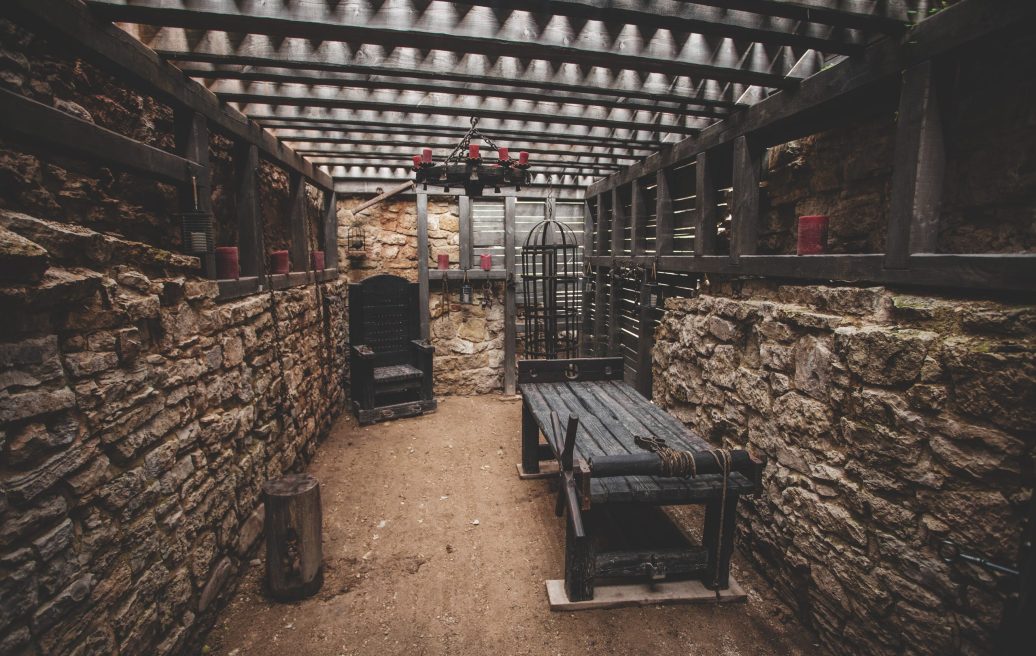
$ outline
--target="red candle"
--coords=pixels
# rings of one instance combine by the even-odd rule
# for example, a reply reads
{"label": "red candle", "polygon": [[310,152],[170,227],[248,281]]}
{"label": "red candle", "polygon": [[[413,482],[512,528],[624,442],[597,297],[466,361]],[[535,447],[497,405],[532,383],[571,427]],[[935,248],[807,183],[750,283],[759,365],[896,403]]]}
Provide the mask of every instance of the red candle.
{"label": "red candle", "polygon": [[325,269],[325,255],[323,251],[311,251],[311,268],[316,271],[321,271]]}
{"label": "red candle", "polygon": [[415,168],[419,168],[422,162],[422,156],[420,155],[414,155],[413,158],[413,164]]}
{"label": "red candle", "polygon": [[440,253],[437,257],[437,264],[439,270],[447,270],[449,267],[449,255],[445,253]]}
{"label": "red candle", "polygon": [[798,225],[798,232],[797,255],[812,255],[825,253],[827,240],[829,217],[821,215],[799,216]]}
{"label": "red candle", "polygon": [[505,161],[509,159],[509,153],[507,147],[502,147],[498,149],[498,156],[501,161]]}
{"label": "red candle", "polygon": [[483,271],[487,271],[491,270],[492,264],[492,258],[491,254],[480,254],[480,266]]}
{"label": "red candle", "polygon": [[528,165],[529,159],[529,153],[526,151],[520,151],[519,156],[519,165]]}
{"label": "red candle", "polygon": [[216,274],[218,279],[239,279],[240,275],[238,247],[219,246],[215,248]]}
{"label": "red candle", "polygon": [[480,159],[480,148],[479,144],[469,144],[469,159]]}
{"label": "red candle", "polygon": [[422,162],[428,164],[432,163],[432,148],[424,148],[422,152]]}
{"label": "red candle", "polygon": [[289,250],[274,250],[270,257],[271,261],[270,274],[287,274],[290,269]]}

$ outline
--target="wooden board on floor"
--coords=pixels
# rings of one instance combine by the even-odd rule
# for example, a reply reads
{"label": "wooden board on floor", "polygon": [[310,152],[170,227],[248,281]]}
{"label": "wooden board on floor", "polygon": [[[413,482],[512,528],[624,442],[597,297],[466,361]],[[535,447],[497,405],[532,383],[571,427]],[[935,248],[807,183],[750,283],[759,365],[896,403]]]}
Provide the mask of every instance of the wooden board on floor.
{"label": "wooden board on floor", "polygon": [[521,463],[516,464],[520,480],[529,480],[556,477],[559,471],[557,462],[547,461],[540,462],[540,472],[526,473],[523,468]]}
{"label": "wooden board on floor", "polygon": [[698,580],[664,581],[651,586],[647,583],[633,583],[595,586],[593,600],[573,602],[569,600],[565,591],[564,580],[547,580],[546,585],[550,609],[554,611],[569,611],[618,608],[636,606],[684,604],[727,603],[747,601],[747,595],[732,576],[729,582],[729,588],[721,591],[717,598],[716,591],[708,589]]}

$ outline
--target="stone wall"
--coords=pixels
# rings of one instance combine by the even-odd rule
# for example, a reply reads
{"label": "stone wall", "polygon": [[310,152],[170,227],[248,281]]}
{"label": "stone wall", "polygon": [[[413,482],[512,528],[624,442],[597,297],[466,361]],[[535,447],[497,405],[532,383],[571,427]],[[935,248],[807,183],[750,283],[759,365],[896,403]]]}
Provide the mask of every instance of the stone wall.
{"label": "stone wall", "polygon": [[261,482],[303,464],[344,404],[344,280],[217,303],[215,283],[197,278],[197,260],[83,228],[4,211],[0,215],[0,311],[6,317],[0,330],[0,630],[0,654],[166,654],[195,652],[191,642],[203,634],[238,582],[238,572],[253,557],[262,526]]}
{"label": "stone wall", "polygon": [[694,299],[668,299],[654,349],[654,400],[717,446],[746,447],[769,457],[762,493],[742,504],[739,543],[744,556],[767,578],[830,652],[838,654],[989,654],[1006,595],[997,577],[977,567],[944,564],[936,555],[937,541],[948,538],[996,562],[1015,564],[1034,479],[1033,461],[1036,425],[1036,308],[973,300],[911,296],[880,288],[795,287],[758,283],[717,285]]}
{"label": "stone wall", "polygon": [[[498,283],[492,286],[492,305],[487,309],[481,308],[482,283],[477,281],[477,272],[472,275],[476,304],[464,306],[458,302],[460,284],[450,284],[450,302],[448,312],[442,301],[442,283],[436,272],[438,253],[448,253],[453,269],[459,265],[459,213],[454,197],[433,197],[428,198],[428,217],[430,285],[429,295],[431,341],[435,348],[434,390],[436,395],[496,393],[502,389],[503,364],[503,287]],[[387,273],[418,281],[418,256],[416,202],[412,199],[392,200],[374,206],[355,217],[350,209],[366,199],[347,198],[339,200],[339,260],[350,281],[357,282],[371,275]],[[345,242],[349,226],[362,224],[367,236],[367,258],[349,260]]]}

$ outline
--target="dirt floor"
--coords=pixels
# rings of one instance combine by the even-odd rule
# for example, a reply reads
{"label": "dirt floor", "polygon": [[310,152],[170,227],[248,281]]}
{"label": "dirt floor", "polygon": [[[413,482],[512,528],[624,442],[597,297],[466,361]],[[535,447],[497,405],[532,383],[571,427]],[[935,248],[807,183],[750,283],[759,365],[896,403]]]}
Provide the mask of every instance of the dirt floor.
{"label": "dirt floor", "polygon": [[324,515],[325,584],[316,597],[294,604],[273,603],[262,596],[260,585],[263,566],[256,561],[206,642],[210,653],[228,656],[309,656],[366,654],[449,655],[587,654],[716,655],[779,655],[815,653],[810,637],[774,599],[766,584],[752,572],[734,565],[733,574],[750,595],[746,604],[664,606],[562,613],[549,611],[544,580],[563,577],[564,524],[553,515],[554,495],[547,480],[519,481],[514,464],[520,460],[520,401],[488,396],[443,399],[436,414],[361,428],[344,416],[321,446],[308,471],[321,480]]}

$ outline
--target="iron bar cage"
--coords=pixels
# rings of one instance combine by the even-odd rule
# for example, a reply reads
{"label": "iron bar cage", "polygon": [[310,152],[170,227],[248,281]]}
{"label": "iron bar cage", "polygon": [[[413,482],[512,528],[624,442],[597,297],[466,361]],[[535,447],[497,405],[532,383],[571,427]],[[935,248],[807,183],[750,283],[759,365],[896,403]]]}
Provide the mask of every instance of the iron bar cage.
{"label": "iron bar cage", "polygon": [[577,239],[571,228],[553,218],[553,212],[548,211],[547,218],[533,226],[524,243],[521,254],[524,309],[524,357],[530,359],[552,359],[576,357],[578,351],[579,305],[581,286]]}

